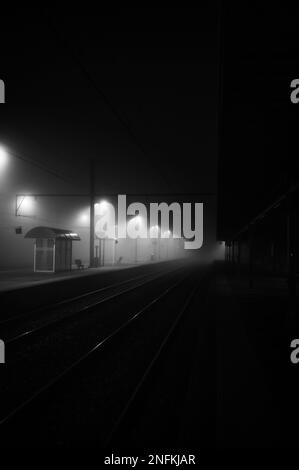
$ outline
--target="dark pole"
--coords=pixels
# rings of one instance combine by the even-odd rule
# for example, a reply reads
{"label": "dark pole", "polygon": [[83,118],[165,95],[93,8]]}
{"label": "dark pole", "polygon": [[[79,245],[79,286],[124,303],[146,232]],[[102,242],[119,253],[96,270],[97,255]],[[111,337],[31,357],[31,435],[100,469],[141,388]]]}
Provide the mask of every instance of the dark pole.
{"label": "dark pole", "polygon": [[237,257],[238,271],[238,275],[240,275],[241,271],[241,240],[238,240],[237,245]]}
{"label": "dark pole", "polygon": [[103,266],[105,266],[105,238],[103,238],[103,259],[102,257],[103,261]]}
{"label": "dark pole", "polygon": [[138,257],[138,237],[136,237],[135,246],[135,262],[137,265]]}
{"label": "dark pole", "polygon": [[271,257],[271,268],[272,274],[275,274],[276,259],[275,255],[276,253],[275,241],[272,241],[271,245],[271,249],[270,253]]}
{"label": "dark pole", "polygon": [[94,207],[95,203],[95,163],[93,159],[91,159],[90,162],[90,258],[89,263],[90,267],[94,267],[94,247],[95,221]]}
{"label": "dark pole", "polygon": [[235,242],[236,241],[232,240],[232,265],[234,269],[235,263]]}
{"label": "dark pole", "polygon": [[296,230],[295,223],[296,215],[295,210],[294,199],[293,194],[289,194],[287,200],[287,253],[288,275],[288,284],[289,294],[292,299],[296,296],[296,275],[295,252]]}
{"label": "dark pole", "polygon": [[255,228],[253,224],[250,224],[249,227],[249,234],[248,232],[249,240],[249,287],[252,288],[253,288],[253,279],[254,271],[253,273],[254,259],[254,230]]}

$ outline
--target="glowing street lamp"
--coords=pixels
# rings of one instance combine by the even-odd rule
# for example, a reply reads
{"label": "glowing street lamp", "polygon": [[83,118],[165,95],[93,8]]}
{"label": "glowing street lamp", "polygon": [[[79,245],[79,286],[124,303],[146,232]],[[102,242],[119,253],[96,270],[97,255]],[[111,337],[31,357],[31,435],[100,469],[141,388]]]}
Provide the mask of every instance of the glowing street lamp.
{"label": "glowing street lamp", "polygon": [[0,147],[0,171],[5,168],[8,162],[8,154],[4,147]]}
{"label": "glowing street lamp", "polygon": [[172,231],[168,230],[164,232],[163,233],[163,237],[161,238],[170,238],[171,234],[171,232]]}
{"label": "glowing street lamp", "polygon": [[35,198],[34,196],[26,195],[17,195],[16,200],[16,206],[15,215],[17,216],[32,217],[34,214],[36,206],[35,201],[36,203]]}
{"label": "glowing street lamp", "polygon": [[79,224],[85,227],[88,227],[90,218],[90,215],[87,208],[86,210],[84,210],[80,213],[78,215],[78,220]]}
{"label": "glowing street lamp", "polygon": [[99,215],[103,215],[107,212],[109,208],[109,203],[105,200],[103,200],[98,203],[95,204],[95,209],[97,214]]}
{"label": "glowing street lamp", "polygon": [[150,227],[150,238],[154,238],[154,239],[159,237],[160,230],[158,225],[157,225]]}
{"label": "glowing street lamp", "polygon": [[136,216],[133,218],[132,218],[130,222],[133,224],[135,224],[136,227],[140,225],[142,221],[141,217],[142,216],[138,215]]}
{"label": "glowing street lamp", "polygon": [[130,220],[127,225],[127,229],[128,233],[131,238],[135,238],[136,232],[140,232],[140,231],[143,227],[143,220],[141,216],[139,215],[137,215]]}

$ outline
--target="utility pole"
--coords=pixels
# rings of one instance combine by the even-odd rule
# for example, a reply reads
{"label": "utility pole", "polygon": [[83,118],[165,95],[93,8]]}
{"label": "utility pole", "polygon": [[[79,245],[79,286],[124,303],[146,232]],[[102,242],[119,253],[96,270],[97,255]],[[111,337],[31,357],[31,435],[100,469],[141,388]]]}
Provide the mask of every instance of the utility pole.
{"label": "utility pole", "polygon": [[138,237],[136,237],[135,242],[135,264],[137,264],[138,260]]}
{"label": "utility pole", "polygon": [[249,227],[248,231],[249,245],[249,288],[251,289],[253,288],[254,268],[254,238],[255,228],[254,224],[250,224]]}
{"label": "utility pole", "polygon": [[241,240],[240,238],[237,242],[237,272],[240,277],[241,271],[241,251],[242,245]]}
{"label": "utility pole", "polygon": [[296,212],[294,200],[294,196],[292,193],[287,196],[287,257],[288,279],[288,284],[289,294],[291,298],[296,298]]}
{"label": "utility pole", "polygon": [[94,159],[90,159],[90,256],[89,265],[90,267],[94,267],[94,252],[95,232],[95,214],[94,210],[95,202],[95,163]]}

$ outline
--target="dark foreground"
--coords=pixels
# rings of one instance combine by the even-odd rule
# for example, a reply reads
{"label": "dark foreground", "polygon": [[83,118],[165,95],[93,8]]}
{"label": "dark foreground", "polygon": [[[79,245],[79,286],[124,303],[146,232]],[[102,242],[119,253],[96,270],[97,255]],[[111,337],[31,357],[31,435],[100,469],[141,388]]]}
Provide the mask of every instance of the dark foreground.
{"label": "dark foreground", "polygon": [[245,276],[238,276],[219,264],[214,267],[169,263],[153,266],[144,266],[125,272],[111,273],[88,279],[64,281],[58,284],[27,289],[2,297],[1,337],[6,342],[6,364],[1,366],[1,390],[0,411],[2,447],[95,447],[112,452],[134,449],[170,450],[174,453],[190,450],[200,452],[206,449],[243,448],[274,448],[297,447],[296,431],[297,409],[297,381],[299,367],[290,361],[290,341],[297,337],[293,306],[288,301],[286,285],[283,280],[259,277],[251,290]]}

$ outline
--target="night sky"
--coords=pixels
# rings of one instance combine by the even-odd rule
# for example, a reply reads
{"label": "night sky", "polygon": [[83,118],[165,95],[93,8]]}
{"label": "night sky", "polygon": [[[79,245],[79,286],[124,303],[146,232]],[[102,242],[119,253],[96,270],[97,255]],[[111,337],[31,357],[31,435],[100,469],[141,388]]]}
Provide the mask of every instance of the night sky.
{"label": "night sky", "polygon": [[6,105],[1,107],[0,122],[0,140],[11,149],[59,171],[69,179],[69,191],[74,181],[74,187],[85,190],[88,182],[88,160],[91,156],[97,160],[96,186],[100,193],[216,192],[218,69],[218,54],[219,46],[217,1],[198,8],[117,8],[97,14],[66,13],[53,9],[28,10],[16,9],[14,15],[2,17],[1,42],[1,77],[6,83]]}
{"label": "night sky", "polygon": [[[225,240],[260,211],[299,174],[296,154],[298,107],[290,107],[290,81],[297,76],[299,51],[297,43],[298,19],[297,11],[280,2],[269,10],[267,6],[245,2],[240,6],[215,1],[197,8],[124,8],[106,9],[99,14],[76,12],[68,13],[53,9],[26,10],[16,9],[15,14],[3,17],[1,33],[1,76],[6,82],[6,103],[0,111],[0,141],[15,151],[60,172],[66,178],[65,191],[85,191],[88,187],[88,162],[91,157],[97,159],[96,189],[99,194],[180,193],[216,193],[218,183],[218,237]],[[202,200],[201,196],[193,196],[193,200]]]}
{"label": "night sky", "polygon": [[299,56],[298,39],[299,18],[297,5],[286,2],[276,2],[271,5],[245,1],[237,7],[234,3],[227,5],[222,14],[221,54],[222,72],[222,103],[219,163],[219,236],[225,239],[233,235],[285,191],[288,186],[299,177],[298,138],[299,107],[290,102],[290,84],[293,79],[298,77],[298,60]]}

